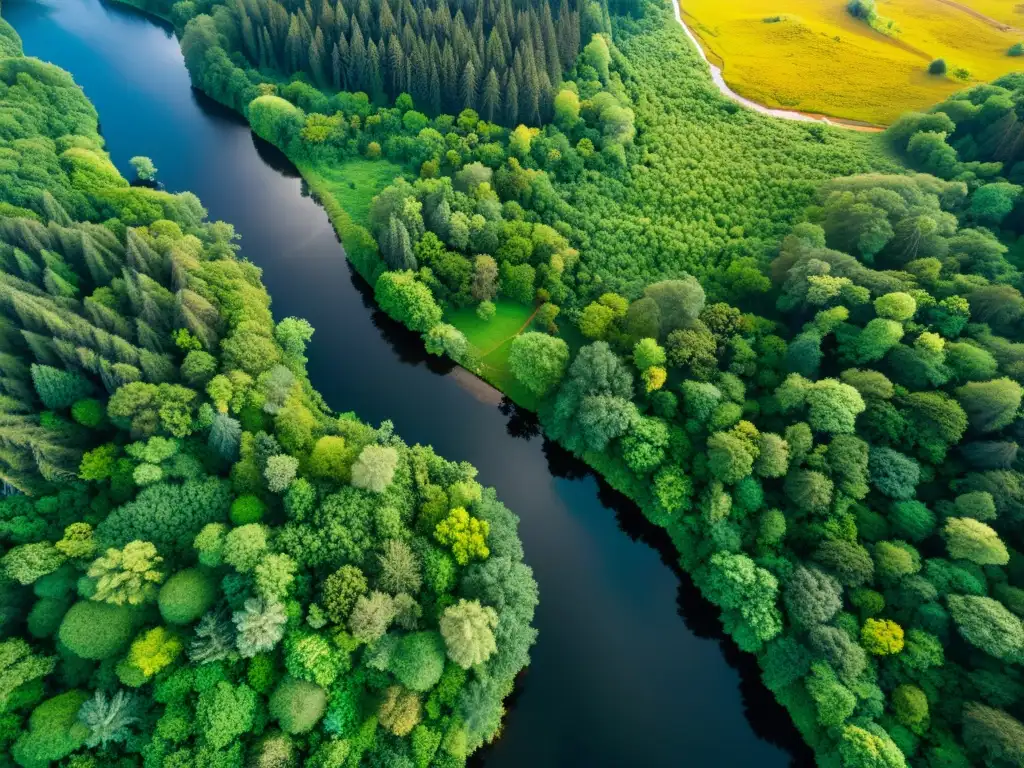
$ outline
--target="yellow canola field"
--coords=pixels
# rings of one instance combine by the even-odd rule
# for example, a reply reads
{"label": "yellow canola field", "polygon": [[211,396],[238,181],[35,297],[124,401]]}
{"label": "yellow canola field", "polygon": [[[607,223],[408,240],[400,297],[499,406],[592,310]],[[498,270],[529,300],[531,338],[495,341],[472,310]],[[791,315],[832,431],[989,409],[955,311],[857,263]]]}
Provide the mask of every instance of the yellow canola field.
{"label": "yellow canola field", "polygon": [[[797,110],[876,124],[888,124],[908,109],[924,109],[971,83],[991,80],[1007,72],[1024,70],[1024,59],[1006,55],[1013,43],[1024,41],[1024,1],[1015,0],[878,0],[878,15],[894,20],[900,30],[897,38],[882,35],[848,13],[845,0],[680,0],[685,21],[700,39],[710,58],[723,69],[725,80],[738,93],[767,106]],[[927,74],[928,64],[935,58],[945,58],[951,76],[941,77]],[[956,68],[966,68],[971,74],[966,82],[951,77]]]}

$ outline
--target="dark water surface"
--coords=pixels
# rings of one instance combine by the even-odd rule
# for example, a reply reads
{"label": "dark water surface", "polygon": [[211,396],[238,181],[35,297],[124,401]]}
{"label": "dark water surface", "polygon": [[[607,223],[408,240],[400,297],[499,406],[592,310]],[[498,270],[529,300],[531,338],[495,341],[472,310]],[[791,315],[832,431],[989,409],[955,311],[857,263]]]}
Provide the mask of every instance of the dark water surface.
{"label": "dark water surface", "polygon": [[541,636],[510,705],[502,739],[480,755],[486,766],[752,766],[773,768],[807,761],[790,724],[760,684],[751,661],[722,641],[717,618],[688,582],[673,570],[670,544],[627,501],[600,484],[583,466],[538,436],[530,416],[498,404],[493,392],[448,364],[424,355],[419,339],[377,312],[366,285],[349,269],[323,210],[303,192],[300,178],[277,151],[255,139],[241,119],[192,90],[176,40],[170,32],[137,13],[91,0],[6,0],[3,15],[23,36],[26,52],[70,70],[99,110],[102,130],[115,163],[127,176],[132,155],[150,155],[169,191],[195,191],[214,217],[233,223],[242,237],[243,253],[263,269],[276,317],[304,316],[317,328],[309,353],[312,382],[336,411],[353,410],[373,424],[390,417],[405,440],[433,444],[444,457],[476,464],[482,483],[495,486],[503,500],[522,517],[521,534],[542,593],[536,621]]}

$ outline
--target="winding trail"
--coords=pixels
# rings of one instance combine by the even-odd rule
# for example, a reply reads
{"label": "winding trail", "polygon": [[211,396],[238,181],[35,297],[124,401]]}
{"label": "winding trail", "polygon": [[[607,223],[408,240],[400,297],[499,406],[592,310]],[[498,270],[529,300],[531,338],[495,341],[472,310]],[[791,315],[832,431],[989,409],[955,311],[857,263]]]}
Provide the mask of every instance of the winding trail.
{"label": "winding trail", "polygon": [[511,339],[512,339],[521,334],[533,321],[541,308],[539,304],[525,322],[516,332],[506,337],[494,345],[489,349],[481,353],[481,357],[485,357],[495,351]]}
{"label": "winding trail", "polygon": [[711,62],[698,38],[683,19],[679,0],[672,0],[675,18],[697,50],[699,55],[709,67],[714,84],[722,94],[731,100],[743,106],[766,115],[778,118],[802,122],[821,123],[842,128],[867,132],[875,132],[884,130],[878,126],[832,118],[821,115],[789,110],[770,108],[746,98],[732,90],[726,82],[721,68]]}
{"label": "winding trail", "polygon": [[1006,24],[954,0],[938,0],[938,2],[956,9],[1002,32],[1019,32],[1019,29],[1010,25]]}

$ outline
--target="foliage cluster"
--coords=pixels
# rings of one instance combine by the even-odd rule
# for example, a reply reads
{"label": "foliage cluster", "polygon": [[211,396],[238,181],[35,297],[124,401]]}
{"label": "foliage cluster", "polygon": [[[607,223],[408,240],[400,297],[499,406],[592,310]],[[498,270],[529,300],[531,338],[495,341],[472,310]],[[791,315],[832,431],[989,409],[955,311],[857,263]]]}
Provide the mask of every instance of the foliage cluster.
{"label": "foliage cluster", "polygon": [[208,220],[195,198],[128,188],[102,151],[93,109],[63,71],[12,54],[0,60],[6,106],[17,113],[4,137],[3,208],[0,212],[0,476],[12,492],[0,501],[0,750],[18,766],[40,768],[56,763],[167,768],[174,766],[462,766],[473,751],[495,737],[515,676],[528,662],[537,589],[517,536],[518,519],[474,479],[475,468],[442,460],[429,447],[405,445],[388,422],[377,429],[329,410],[307,379],[304,351],[314,329],[297,317],[274,321],[258,268],[238,257],[232,226]]}

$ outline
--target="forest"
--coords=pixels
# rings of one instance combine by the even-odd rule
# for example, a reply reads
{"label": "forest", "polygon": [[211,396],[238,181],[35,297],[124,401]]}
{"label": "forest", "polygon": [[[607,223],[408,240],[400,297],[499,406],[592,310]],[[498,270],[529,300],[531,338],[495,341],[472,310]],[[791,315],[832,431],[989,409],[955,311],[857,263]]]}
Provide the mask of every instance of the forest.
{"label": "forest", "polygon": [[184,21],[183,50],[196,83],[247,114],[255,131],[307,169],[382,156],[408,170],[373,199],[365,222],[341,232],[351,259],[373,284],[381,308],[424,336],[426,347],[479,370],[472,342],[449,319],[464,306],[486,321],[507,301],[534,306],[534,328],[510,341],[506,365],[551,436],[595,467],[672,536],[683,567],[721,612],[724,628],[741,649],[757,655],[765,684],[786,708],[823,767],[1004,766],[1024,762],[1021,662],[1024,645],[1024,563],[1019,550],[1024,500],[1021,467],[1024,300],[1017,237],[1022,230],[1020,82],[1015,76],[960,92],[928,113],[906,114],[883,136],[854,135],[821,126],[780,124],[720,100],[664,11],[650,3],[642,9],[609,9],[611,24],[592,33],[557,89],[550,124],[511,128],[471,110],[441,116],[406,92],[389,104],[363,94],[318,87],[302,72],[285,84],[281,72],[244,65],[233,15],[217,6]]}
{"label": "forest", "polygon": [[[723,627],[741,650],[756,655],[766,686],[786,708],[823,768],[1003,767],[1024,764],[1024,543],[1023,260],[1024,76],[1010,76],[961,91],[927,112],[905,114],[883,135],[859,135],[819,125],[779,123],[720,99],[687,41],[659,5],[567,7],[580,18],[579,52],[559,47],[560,82],[553,82],[549,120],[482,114],[477,88],[448,115],[422,93],[357,90],[306,69],[310,56],[277,54],[280,32],[247,49],[245,19],[282,17],[272,6],[183,2],[149,7],[174,21],[195,84],[246,115],[256,134],[285,151],[321,195],[355,268],[372,284],[379,307],[421,335],[428,350],[487,375],[472,341],[456,321],[468,310],[485,324],[510,303],[530,308],[533,326],[508,342],[504,362],[519,400],[537,409],[546,433],[597,469],[672,537],[682,567],[721,613]],[[465,65],[508,58],[500,27],[538,58],[550,14],[557,35],[562,9],[459,8],[472,39],[436,22],[453,8],[368,3],[358,28],[364,39],[454,48]],[[425,514],[434,527],[433,548],[464,532],[451,551],[456,564],[480,555],[476,534],[487,529],[486,549],[514,539],[514,523],[500,524],[486,492],[467,507],[458,473],[444,483],[410,463],[410,488],[424,489],[413,531]],[[515,632],[494,635],[517,660],[528,645],[529,591],[515,552],[491,601],[471,574],[495,561],[469,564],[457,599],[510,610]],[[503,688],[490,689],[490,717],[469,718],[479,682],[474,676],[455,701],[422,724],[442,746],[426,762],[457,759],[452,732],[472,747],[492,734]],[[331,186],[314,180],[354,160],[393,162],[403,173],[371,200],[363,221],[347,214]],[[120,209],[97,201],[94,221],[113,216],[126,225],[124,252],[162,253],[141,205],[172,205],[161,196],[128,191]],[[288,399],[273,401],[270,370],[247,372],[224,341],[221,365],[247,374],[264,407],[277,408],[274,438],[301,471],[314,472],[277,423]],[[18,277],[53,295],[71,278],[43,258]],[[152,298],[120,339],[162,339],[151,313],[172,300]],[[235,401],[231,378],[209,396],[245,428],[253,407]],[[94,303],[121,315],[150,284],[124,278],[124,290]],[[363,691],[385,691],[375,725],[388,722],[401,694],[367,671]],[[332,14],[340,53],[339,13],[293,8],[299,38]],[[272,457],[254,441],[231,470],[232,483]],[[109,417],[112,429],[163,423],[164,410]],[[53,366],[71,351],[24,336],[41,365]],[[147,480],[175,456],[123,465]],[[345,424],[322,436],[367,449]],[[188,308],[189,338],[201,339],[203,307]],[[10,216],[47,216],[26,194]],[[366,754],[373,756],[406,743],[385,735]],[[361,656],[369,670],[396,672],[374,654]],[[289,542],[300,520],[286,522],[276,541]],[[234,306],[220,290],[208,301],[216,310]],[[435,615],[445,598],[430,596],[420,608]],[[408,21],[409,36],[392,29],[387,16]],[[363,759],[356,735],[345,758]],[[170,280],[179,279],[170,243]]]}
{"label": "forest", "polygon": [[518,519],[476,480],[472,465],[445,461],[428,447],[403,443],[390,422],[370,427],[351,413],[333,413],[308,381],[305,352],[314,330],[299,317],[275,319],[258,269],[241,256],[231,224],[209,221],[197,197],[129,184],[111,164],[98,131],[97,113],[68,73],[23,55],[16,32],[0,19],[0,102],[3,106],[0,230],[0,473],[0,750],[3,764],[39,768],[58,763],[76,768],[435,766],[460,766],[500,729],[504,700],[529,658],[538,593],[517,533]]}

